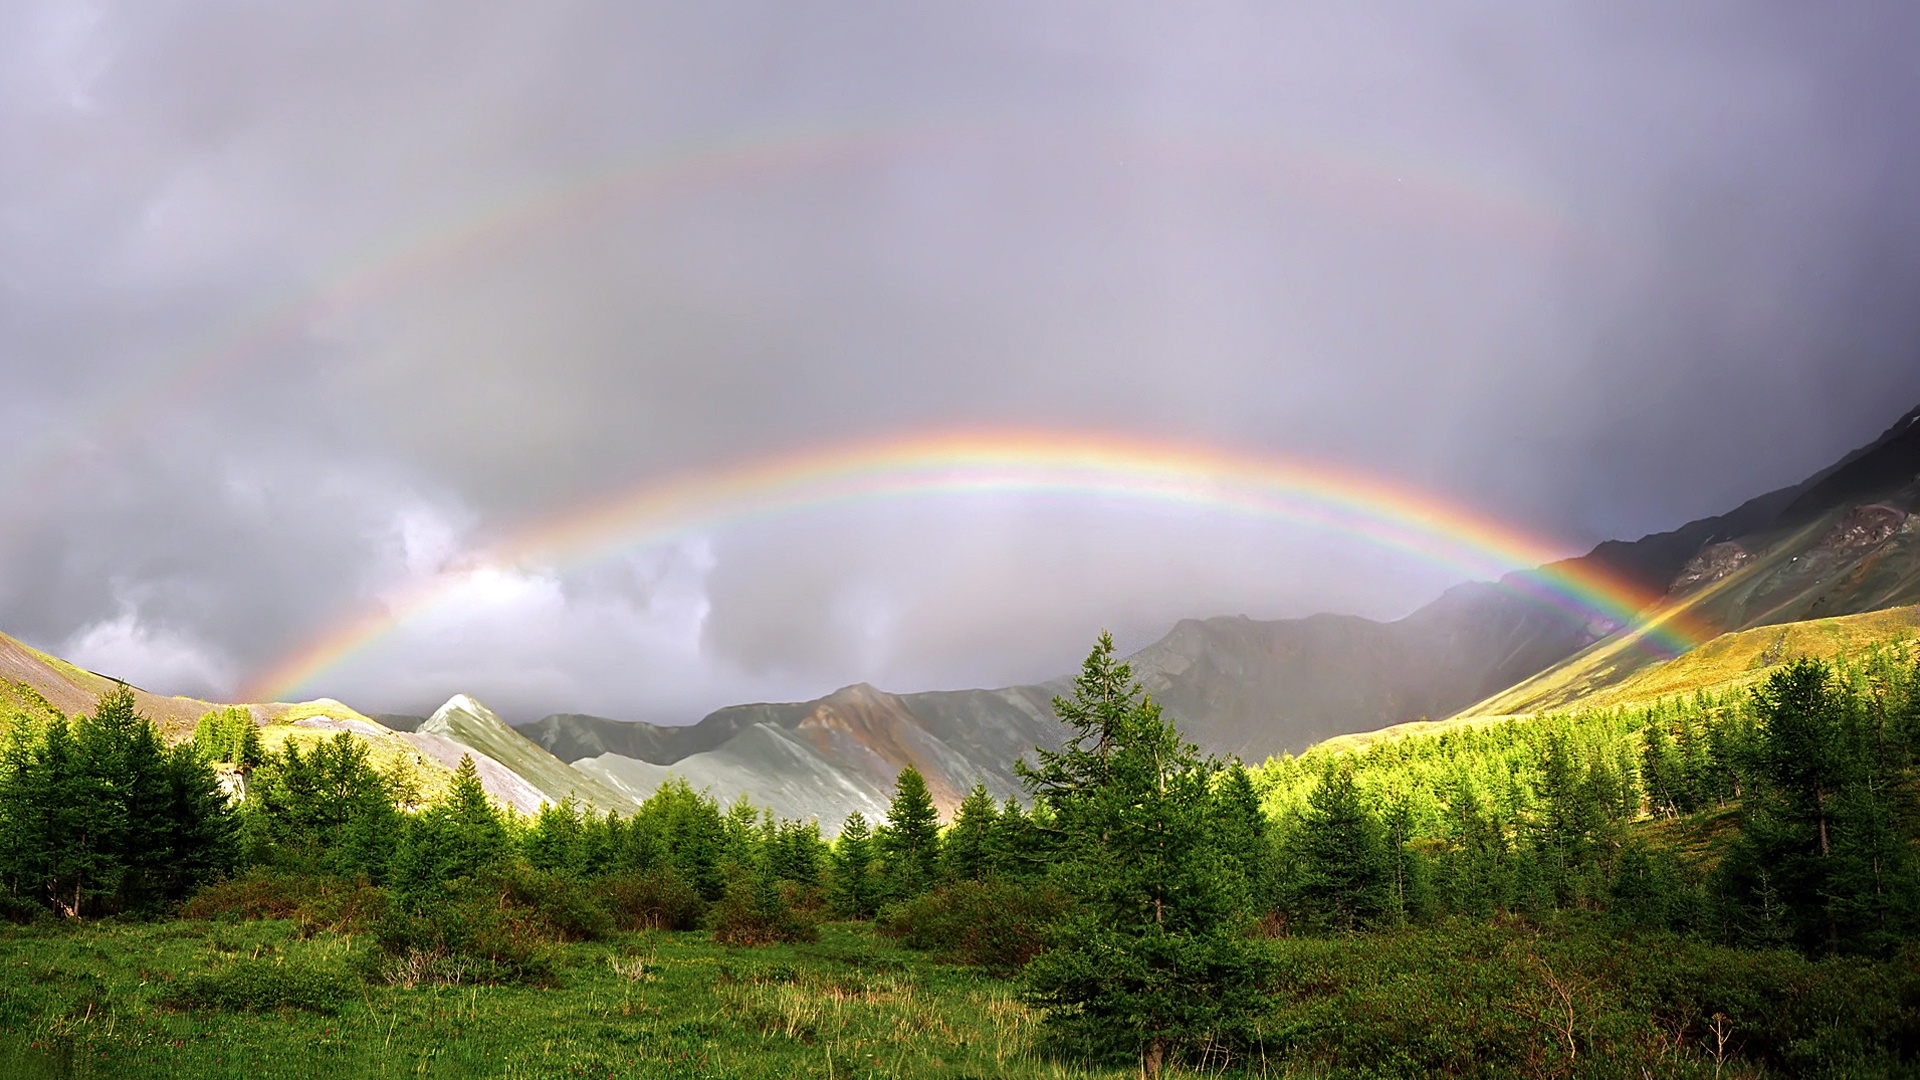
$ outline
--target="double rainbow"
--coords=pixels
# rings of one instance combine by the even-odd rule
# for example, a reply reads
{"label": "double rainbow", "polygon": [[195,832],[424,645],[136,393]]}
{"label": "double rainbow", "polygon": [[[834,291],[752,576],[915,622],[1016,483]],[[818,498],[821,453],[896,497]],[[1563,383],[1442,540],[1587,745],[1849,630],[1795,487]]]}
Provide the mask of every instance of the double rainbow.
{"label": "double rainbow", "polygon": [[331,668],[371,651],[404,625],[452,601],[476,574],[511,566],[568,566],[757,521],[844,505],[893,501],[1017,496],[1053,500],[1112,500],[1197,508],[1326,531],[1475,579],[1498,579],[1585,622],[1626,629],[1664,651],[1686,651],[1701,640],[1676,611],[1656,612],[1656,599],[1590,565],[1565,561],[1565,550],[1464,508],[1372,476],[1319,463],[1264,457],[1199,446],[1118,437],[1040,432],[961,432],[883,439],[793,453],[656,481],[562,513],[479,552],[460,569],[435,576],[331,628],[258,674],[249,696],[256,700],[280,699],[311,690]]}
{"label": "double rainbow", "polygon": [[1429,223],[1527,247],[1552,248],[1588,239],[1576,222],[1548,199],[1445,164],[1353,147],[1286,142],[1264,132],[1127,129],[922,119],[909,122],[809,125],[744,132],[732,137],[684,144],[560,177],[556,181],[468,204],[440,218],[418,220],[348,250],[307,280],[265,297],[152,366],[145,377],[126,382],[24,460],[8,463],[24,500],[53,489],[84,463],[87,449],[141,427],[138,417],[162,404],[188,396],[247,362],[300,337],[331,314],[373,304],[410,283],[461,264],[497,258],[502,250],[554,228],[618,216],[730,187],[792,181],[811,173],[884,165],[923,151],[974,151],[1024,140],[1072,151],[1116,173],[1138,163],[1207,169],[1255,179],[1279,195],[1352,220]]}

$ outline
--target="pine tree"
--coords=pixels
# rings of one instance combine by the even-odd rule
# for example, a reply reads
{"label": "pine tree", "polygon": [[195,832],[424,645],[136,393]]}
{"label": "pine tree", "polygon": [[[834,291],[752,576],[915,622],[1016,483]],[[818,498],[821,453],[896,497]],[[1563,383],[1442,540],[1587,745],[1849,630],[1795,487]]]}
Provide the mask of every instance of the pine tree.
{"label": "pine tree", "polygon": [[1264,914],[1272,909],[1275,901],[1275,856],[1272,849],[1267,817],[1249,773],[1237,758],[1221,772],[1215,784],[1212,820],[1215,846],[1221,853],[1223,866],[1237,882],[1242,895],[1238,903],[1253,912]]}
{"label": "pine tree", "polygon": [[498,865],[509,850],[505,824],[489,800],[470,755],[463,755],[445,800],[408,820],[395,859],[394,887],[405,896],[419,901],[458,879],[469,878]]}
{"label": "pine tree", "polygon": [[1103,633],[1075,681],[1073,698],[1056,698],[1055,711],[1071,730],[1060,751],[1037,750],[1038,766],[1018,765],[1023,779],[1052,814],[1060,843],[1054,880],[1075,901],[1073,913],[1053,934],[1054,947],[1031,962],[1027,970],[1030,995],[1046,1012],[1046,1023],[1101,1048],[1137,1054],[1144,1075],[1157,1077],[1170,1060],[1204,1040],[1231,1040],[1263,1003],[1264,956],[1240,935],[1248,914],[1236,908],[1234,882],[1221,869],[1212,820],[1214,767],[1180,736],[1116,658],[1111,636]]}
{"label": "pine tree", "polygon": [[876,913],[880,899],[880,884],[874,873],[875,852],[872,833],[863,815],[856,811],[848,816],[833,847],[832,901],[841,913],[852,918],[867,918]]}
{"label": "pine tree", "polygon": [[910,763],[899,772],[883,830],[877,835],[878,845],[885,860],[889,891],[896,898],[911,897],[930,888],[935,879],[939,854],[939,819],[924,778]]}
{"label": "pine tree", "polygon": [[1312,924],[1348,932],[1377,923],[1392,912],[1392,865],[1382,824],[1360,795],[1351,768],[1331,764],[1308,799],[1308,809],[1300,825],[1296,877],[1291,886],[1290,908]]}
{"label": "pine tree", "polygon": [[999,815],[995,804],[983,783],[977,783],[962,802],[941,844],[941,873],[947,880],[979,880],[986,877],[992,865],[992,834]]}

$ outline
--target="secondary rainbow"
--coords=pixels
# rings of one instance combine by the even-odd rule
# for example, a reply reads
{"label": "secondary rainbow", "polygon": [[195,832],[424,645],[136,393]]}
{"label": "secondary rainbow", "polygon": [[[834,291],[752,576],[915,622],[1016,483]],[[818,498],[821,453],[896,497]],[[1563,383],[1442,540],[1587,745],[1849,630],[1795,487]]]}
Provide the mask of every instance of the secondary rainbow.
{"label": "secondary rainbow", "polygon": [[559,224],[741,183],[793,177],[811,170],[894,160],[914,149],[964,150],[1025,138],[1055,146],[1067,145],[1116,172],[1145,163],[1223,167],[1261,178],[1285,192],[1391,220],[1396,215],[1497,235],[1521,244],[1555,246],[1584,236],[1570,218],[1541,197],[1436,162],[1412,161],[1342,146],[1289,144],[1259,132],[1122,129],[922,119],[916,122],[794,126],[681,145],[564,177],[557,181],[485,200],[358,245],[315,273],[312,279],[263,298],[255,306],[185,345],[94,407],[90,416],[62,426],[55,442],[10,470],[20,481],[21,497],[30,499],[57,485],[102,441],[143,428],[139,418],[304,332],[329,313],[363,306],[440,267],[487,257],[490,251]]}
{"label": "secondary rainbow", "polygon": [[1008,497],[1139,502],[1197,508],[1330,531],[1476,579],[1500,579],[1581,619],[1627,628],[1665,651],[1685,651],[1701,639],[1677,611],[1647,614],[1657,599],[1586,565],[1552,565],[1568,551],[1479,514],[1374,476],[1315,462],[1275,458],[1171,442],[1051,432],[956,432],[873,440],[792,453],[656,480],[564,512],[475,553],[458,569],[431,577],[337,624],[259,674],[249,696],[271,701],[312,690],[329,670],[372,649],[401,627],[457,597],[475,574],[507,567],[565,567],[761,520],[861,503],[908,499]]}

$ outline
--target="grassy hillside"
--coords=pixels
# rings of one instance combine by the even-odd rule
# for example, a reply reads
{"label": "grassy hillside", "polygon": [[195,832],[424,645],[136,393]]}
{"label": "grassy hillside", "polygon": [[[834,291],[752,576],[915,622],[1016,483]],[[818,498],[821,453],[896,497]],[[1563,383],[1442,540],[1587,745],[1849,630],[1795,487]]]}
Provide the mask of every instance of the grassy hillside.
{"label": "grassy hillside", "polygon": [[1588,714],[1610,710],[1644,710],[1664,700],[1706,693],[1723,696],[1747,690],[1780,665],[1802,657],[1825,659],[1864,655],[1876,648],[1920,641],[1920,606],[1894,609],[1770,626],[1724,634],[1678,657],[1622,672],[1617,680],[1594,685],[1590,677],[1599,663],[1585,653],[1445,720],[1412,722],[1327,739],[1306,752],[1317,755],[1354,751],[1392,740],[1470,730],[1546,713]]}
{"label": "grassy hillside", "polygon": [[[0,723],[11,713],[41,714],[48,706],[69,715],[90,711],[97,699],[116,685],[113,679],[84,669],[0,634]],[[170,742],[190,737],[194,722],[215,705],[195,699],[157,695],[134,687],[135,698],[142,713],[153,720]]]}

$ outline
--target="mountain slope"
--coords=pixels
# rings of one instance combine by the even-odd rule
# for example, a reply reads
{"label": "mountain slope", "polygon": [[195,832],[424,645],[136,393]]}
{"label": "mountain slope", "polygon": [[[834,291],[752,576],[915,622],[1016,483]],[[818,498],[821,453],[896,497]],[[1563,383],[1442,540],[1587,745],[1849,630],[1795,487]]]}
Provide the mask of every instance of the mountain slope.
{"label": "mountain slope", "polygon": [[643,798],[669,775],[678,775],[727,803],[742,794],[786,817],[818,819],[831,827],[856,808],[870,816],[884,811],[897,773],[911,763],[927,777],[930,794],[943,812],[951,812],[976,781],[1001,799],[1019,790],[1012,763],[1039,744],[1057,745],[1059,729],[1047,704],[1052,691],[1040,688],[891,695],[859,683],[812,702],[729,707],[683,730],[595,719],[588,725],[550,718],[521,730],[551,738],[562,748],[620,746],[574,759],[575,768],[630,796]]}
{"label": "mountain slope", "polygon": [[[631,809],[631,801],[608,787],[568,766],[502,721],[496,714],[468,695],[455,695],[414,731],[400,736],[424,748],[439,750],[436,740],[483,755],[499,768],[524,784],[533,794],[515,789],[507,801],[524,812],[536,811],[541,800],[557,804],[570,797],[575,803],[597,810]],[[450,752],[455,766],[461,754],[450,751],[435,754],[443,763]],[[503,775],[497,780],[504,785],[508,778]]]}
{"label": "mountain slope", "polygon": [[[82,669],[0,633],[0,713],[10,709],[30,713],[39,713],[42,701],[66,715],[90,714],[100,697],[115,687],[115,679]],[[147,716],[172,740],[190,736],[196,719],[217,706],[197,699],[159,696],[138,688],[132,688],[140,714]]]}
{"label": "mountain slope", "polygon": [[[1662,608],[1683,611],[1690,623],[1723,633],[1869,612],[1920,603],[1920,488],[1920,409],[1914,409],[1876,440],[1799,487],[1774,517],[1735,534],[1709,534],[1669,582]],[[1502,715],[1561,708],[1624,682],[1657,661],[1625,635],[1616,635],[1462,710],[1461,715]]]}

